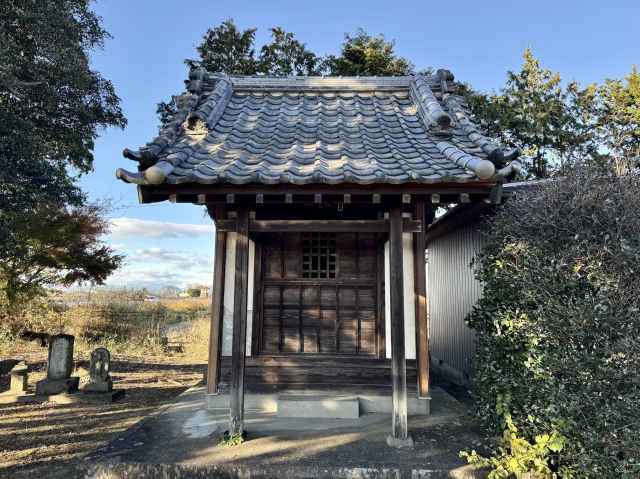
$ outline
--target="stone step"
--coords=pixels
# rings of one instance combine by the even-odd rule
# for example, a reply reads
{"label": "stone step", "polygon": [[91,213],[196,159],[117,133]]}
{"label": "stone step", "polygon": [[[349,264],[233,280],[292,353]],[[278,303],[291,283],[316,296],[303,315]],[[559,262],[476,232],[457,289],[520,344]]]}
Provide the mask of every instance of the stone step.
{"label": "stone step", "polygon": [[288,394],[278,396],[278,404],[277,413],[278,417],[295,418],[353,419],[360,417],[360,404],[358,396],[328,396],[296,395]]}
{"label": "stone step", "polygon": [[[337,399],[348,398],[351,402],[350,407],[355,408],[352,401],[357,400],[358,414],[380,413],[391,414],[392,410],[392,401],[391,392],[381,394],[374,392],[362,392],[356,395],[344,390],[332,393],[320,390],[310,390],[284,394],[270,393],[246,393],[244,397],[246,411],[265,413],[275,413],[282,417],[337,417],[335,416],[284,416],[280,413],[283,402],[285,407],[290,406],[288,399],[293,397],[298,404],[309,400],[311,405],[297,404],[291,405],[301,410],[318,407],[318,399]],[[421,416],[430,414],[430,398],[419,398],[414,395],[409,395],[407,405],[409,416]],[[223,409],[229,410],[229,394],[224,392],[219,394],[207,394],[207,407],[212,410]],[[357,416],[347,416],[351,418]]]}

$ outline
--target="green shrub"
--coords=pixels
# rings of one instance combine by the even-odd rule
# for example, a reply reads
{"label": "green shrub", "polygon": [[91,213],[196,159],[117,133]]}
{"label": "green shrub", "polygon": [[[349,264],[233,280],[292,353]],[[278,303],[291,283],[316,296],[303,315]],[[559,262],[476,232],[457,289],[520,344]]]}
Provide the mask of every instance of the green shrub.
{"label": "green shrub", "polygon": [[476,263],[478,277],[484,284],[484,295],[468,319],[468,324],[477,331],[478,345],[473,382],[480,419],[494,433],[500,433],[503,423],[497,407],[499,401],[507,401],[502,407],[510,412],[514,426],[531,445],[537,436],[556,433],[567,439],[557,463],[576,471],[576,477],[619,478],[640,477],[640,315],[640,177],[636,174],[616,175],[612,170],[578,168],[563,178],[519,194],[504,205],[489,223],[486,246]]}

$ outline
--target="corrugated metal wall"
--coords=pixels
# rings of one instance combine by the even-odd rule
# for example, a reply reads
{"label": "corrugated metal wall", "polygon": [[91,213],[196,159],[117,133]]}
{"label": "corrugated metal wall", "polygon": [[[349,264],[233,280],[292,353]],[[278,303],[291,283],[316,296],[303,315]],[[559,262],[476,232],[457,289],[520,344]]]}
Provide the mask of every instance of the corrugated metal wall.
{"label": "corrugated metal wall", "polygon": [[468,385],[475,346],[474,332],[465,325],[464,320],[481,294],[481,284],[475,279],[471,265],[474,256],[481,250],[482,238],[477,224],[466,225],[435,239],[428,245],[427,288],[429,323],[429,339],[431,359],[431,368],[457,384]]}

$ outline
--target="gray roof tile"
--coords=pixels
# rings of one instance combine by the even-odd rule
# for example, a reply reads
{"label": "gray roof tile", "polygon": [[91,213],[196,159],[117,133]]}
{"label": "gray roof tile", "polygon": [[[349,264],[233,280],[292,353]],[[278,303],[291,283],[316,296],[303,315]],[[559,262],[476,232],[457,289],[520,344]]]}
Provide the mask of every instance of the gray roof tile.
{"label": "gray roof tile", "polygon": [[433,77],[345,78],[296,78],[230,77],[192,70],[187,92],[179,98],[180,108],[173,121],[160,132],[159,136],[138,151],[125,150],[125,157],[140,161],[140,173],[118,170],[118,177],[126,181],[142,184],[221,183],[241,184],[254,183],[274,184],[407,183],[465,182],[491,178],[496,170],[487,158],[494,159],[501,150],[496,144],[482,135],[471,121],[461,99],[454,97],[441,73]]}

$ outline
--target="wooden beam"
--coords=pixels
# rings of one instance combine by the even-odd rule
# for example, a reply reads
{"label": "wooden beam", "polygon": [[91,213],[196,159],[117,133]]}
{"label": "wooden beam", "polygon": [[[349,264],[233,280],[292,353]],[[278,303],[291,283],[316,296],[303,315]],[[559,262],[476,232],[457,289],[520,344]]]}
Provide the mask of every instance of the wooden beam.
{"label": "wooden beam", "polygon": [[463,226],[468,224],[475,225],[479,225],[485,215],[489,214],[493,210],[493,206],[482,201],[477,202],[461,204],[450,210],[444,215],[440,217],[427,229],[426,236],[426,240],[427,244],[442,236]]}
{"label": "wooden beam", "polygon": [[[389,220],[250,220],[249,225],[249,232],[256,233],[295,232],[356,232],[381,233],[389,231]],[[218,231],[222,231],[231,232],[236,231],[236,220],[222,220],[215,223]],[[421,227],[421,222],[405,218],[403,221],[403,232],[417,232]]]}
{"label": "wooden beam", "polygon": [[[226,257],[226,247],[227,233],[220,231],[216,231],[213,281],[212,294],[212,305],[210,331],[209,352],[207,375],[207,394],[217,394],[221,368],[221,344],[223,316],[224,281]],[[224,214],[222,208],[218,208],[215,214],[216,218],[222,218]]]}
{"label": "wooden beam", "polygon": [[247,206],[243,206],[238,209],[236,243],[234,304],[232,350],[232,363],[230,397],[230,413],[229,436],[243,435],[244,421],[244,375],[246,344],[247,312],[248,277],[249,237],[248,235],[249,213]]}
{"label": "wooden beam", "polygon": [[389,217],[390,225],[389,257],[390,261],[390,281],[387,286],[390,290],[390,323],[392,375],[392,399],[393,405],[392,428],[392,439],[403,441],[408,440],[407,403],[406,365],[405,350],[404,317],[404,298],[403,294],[404,286],[402,222],[402,209],[399,205],[391,209]]}
{"label": "wooden beam", "polygon": [[421,231],[413,233],[413,243],[415,300],[416,336],[418,395],[420,397],[428,397],[429,393],[429,360],[428,327],[426,295],[426,267],[425,260],[426,238],[425,232],[426,228],[425,222],[426,212],[425,202],[422,200],[417,200],[414,206],[414,218],[422,223]]}
{"label": "wooden beam", "polygon": [[271,194],[304,194],[308,195],[319,194],[370,194],[399,195],[403,194],[420,195],[435,193],[443,194],[457,194],[463,192],[488,195],[490,190],[496,183],[495,181],[473,181],[475,182],[457,183],[453,182],[428,184],[424,183],[386,184],[372,184],[368,185],[348,184],[339,184],[335,185],[317,184],[300,185],[286,184],[267,185],[261,184],[249,184],[241,185],[221,184],[209,185],[196,183],[172,185],[168,184],[144,186],[147,195],[191,194],[221,194],[234,193],[238,195],[254,195],[258,193]]}

